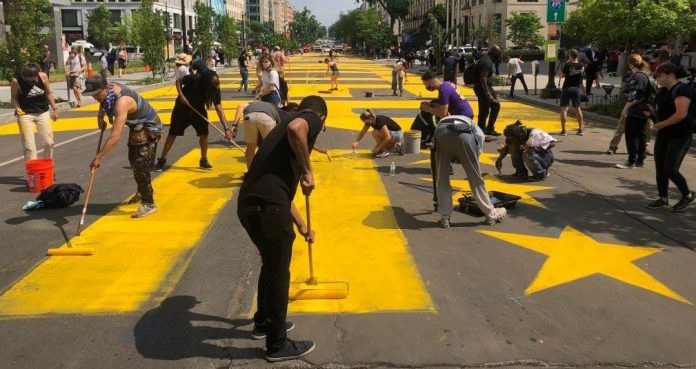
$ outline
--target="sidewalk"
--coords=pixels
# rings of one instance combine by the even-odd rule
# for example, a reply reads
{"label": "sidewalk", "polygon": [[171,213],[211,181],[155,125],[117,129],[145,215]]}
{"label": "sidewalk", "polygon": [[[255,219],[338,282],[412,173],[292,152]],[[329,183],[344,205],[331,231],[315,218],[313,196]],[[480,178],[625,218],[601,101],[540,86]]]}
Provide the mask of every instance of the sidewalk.
{"label": "sidewalk", "polygon": [[[108,76],[108,82],[117,82],[129,86],[136,91],[142,91],[162,87],[174,83],[173,79],[162,83],[147,85],[133,85],[138,81],[152,76],[151,72],[146,72],[142,72],[132,73],[124,75],[119,78],[116,74],[114,77]],[[56,99],[60,98],[67,102],[57,103],[59,111],[66,111],[71,109],[68,102],[68,90],[66,81],[57,82],[51,83],[51,88]],[[0,124],[15,122],[14,110],[10,109],[0,109]],[[0,101],[10,102],[11,96],[11,91],[10,86],[0,86]],[[217,67],[218,73],[223,73],[236,67],[223,67]],[[94,103],[94,100],[90,97],[83,97],[83,105]],[[75,100],[74,94],[70,91],[71,102]]]}

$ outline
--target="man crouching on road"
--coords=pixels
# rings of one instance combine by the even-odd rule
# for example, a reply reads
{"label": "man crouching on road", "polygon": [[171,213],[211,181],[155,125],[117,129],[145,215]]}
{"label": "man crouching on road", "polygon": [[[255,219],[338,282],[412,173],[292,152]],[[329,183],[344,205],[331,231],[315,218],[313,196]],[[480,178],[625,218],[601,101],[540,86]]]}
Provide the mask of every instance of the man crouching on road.
{"label": "man crouching on road", "polygon": [[103,116],[107,116],[112,124],[111,133],[104,145],[89,165],[93,171],[100,166],[100,161],[106,157],[120,140],[121,132],[124,126],[129,126],[128,151],[128,156],[134,175],[138,194],[141,200],[141,205],[137,211],[132,214],[132,218],[142,218],[157,211],[154,201],[150,173],[153,169],[157,142],[161,139],[163,126],[157,114],[150,104],[134,91],[120,83],[109,83],[100,76],[86,79],[83,95],[91,96],[101,104],[98,116],[98,126],[102,130],[108,128]]}
{"label": "man crouching on road", "polygon": [[262,263],[258,285],[257,311],[254,316],[253,339],[266,339],[265,359],[272,362],[299,358],[311,352],[316,345],[311,341],[294,341],[287,338],[287,332],[294,327],[293,323],[286,321],[290,275],[289,269],[295,235],[293,223],[298,227],[299,233],[309,241],[314,241],[314,232],[310,232],[292,202],[299,182],[304,196],[309,196],[315,186],[309,155],[319,134],[323,129],[328,107],[320,96],[307,96],[300,104],[298,112],[280,112],[280,122],[264,139],[252,161],[239,192],[238,208],[237,213],[242,225],[261,254]]}
{"label": "man crouching on road", "polygon": [[449,169],[449,165],[454,161],[458,161],[465,171],[468,182],[474,198],[480,210],[486,217],[486,223],[491,225],[501,221],[506,216],[507,212],[505,208],[494,208],[481,173],[479,159],[485,137],[480,127],[473,123],[472,119],[466,116],[454,115],[440,120],[435,131],[436,163],[437,183],[436,189],[438,202],[437,212],[441,215],[440,226],[444,228],[450,228],[450,217],[453,210]]}

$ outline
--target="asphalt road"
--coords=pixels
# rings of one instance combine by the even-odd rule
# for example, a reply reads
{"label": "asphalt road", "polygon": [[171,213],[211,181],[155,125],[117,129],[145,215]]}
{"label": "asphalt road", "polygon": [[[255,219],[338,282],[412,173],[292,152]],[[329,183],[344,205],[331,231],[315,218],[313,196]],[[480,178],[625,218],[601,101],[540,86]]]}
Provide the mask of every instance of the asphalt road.
{"label": "asphalt road", "polygon": [[[249,339],[260,257],[236,218],[236,188],[241,170],[229,172],[239,155],[215,138],[212,172],[192,168],[186,160],[197,161],[197,140],[191,129],[176,143],[168,161],[179,169],[156,174],[155,193],[174,193],[175,199],[157,198],[161,210],[151,217],[153,222],[169,216],[183,218],[154,230],[128,218],[123,204],[135,191],[123,143],[101,164],[84,231],[106,229],[124,243],[112,245],[107,238],[99,239],[95,256],[64,261],[45,257],[46,248],[59,246],[75,233],[82,202],[64,209],[23,212],[21,206],[36,195],[25,192],[23,161],[4,164],[22,154],[18,136],[0,125],[0,248],[0,368],[146,368],[311,367],[334,368],[591,367],[696,367],[695,315],[696,207],[682,214],[644,209],[643,204],[655,196],[654,161],[649,157],[644,168],[623,171],[612,167],[626,159],[624,144],[616,156],[604,155],[612,132],[590,125],[584,136],[567,136],[554,150],[557,160],[545,182],[514,182],[509,159],[500,178],[485,155],[482,164],[489,189],[520,194],[524,197],[501,224],[486,227],[482,218],[455,211],[451,229],[440,229],[432,209],[427,153],[369,160],[370,136],[363,138],[359,157],[351,159],[347,151],[360,125],[356,115],[366,103],[394,115],[407,130],[420,97],[428,97],[413,76],[403,98],[390,97],[388,68],[366,61],[344,58],[340,93],[325,96],[329,102],[329,128],[317,141],[332,150],[333,162],[315,152],[312,156],[319,178],[312,209],[317,218],[317,251],[323,276],[345,278],[352,285],[348,301],[335,304],[292,304],[290,317],[297,325],[289,337],[315,339],[318,348],[304,360],[272,365],[263,361],[263,343]],[[56,133],[56,170],[58,182],[75,182],[85,186],[98,135],[74,122],[76,128]],[[318,55],[294,59],[289,73],[292,97],[327,87]],[[558,113],[504,101],[498,130],[520,116],[527,125],[558,132]],[[226,113],[249,96],[223,85]],[[696,161],[690,152],[682,168],[688,180],[695,180]],[[58,125],[95,114],[87,110],[66,113]],[[365,101],[364,86],[379,85],[376,99]],[[467,187],[462,168],[455,168],[455,188]],[[141,268],[126,284],[123,269],[131,264]],[[173,240],[186,240],[196,235],[168,258]],[[305,260],[293,260],[293,276],[302,274]],[[485,143],[485,153],[494,154],[498,142]],[[165,92],[153,101],[164,103],[174,98]],[[164,265],[163,272],[154,279],[150,269]],[[398,169],[395,177],[388,174],[392,160]],[[191,195],[211,190],[201,201]],[[670,187],[672,204],[678,199],[675,190]],[[295,258],[304,256],[299,241]],[[185,228],[199,223],[196,233]]]}

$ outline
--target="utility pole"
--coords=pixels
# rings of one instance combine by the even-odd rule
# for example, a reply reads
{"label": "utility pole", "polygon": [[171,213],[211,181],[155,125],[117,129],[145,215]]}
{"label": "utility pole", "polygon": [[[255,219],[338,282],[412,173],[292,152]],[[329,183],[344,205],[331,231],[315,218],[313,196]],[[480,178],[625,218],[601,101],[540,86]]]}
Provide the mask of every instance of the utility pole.
{"label": "utility pole", "polygon": [[187,36],[186,19],[185,7],[186,7],[185,0],[181,0],[181,10],[182,10],[181,14],[182,20],[181,18],[182,24],[182,35],[183,49],[185,53],[189,53],[190,51],[188,48]]}

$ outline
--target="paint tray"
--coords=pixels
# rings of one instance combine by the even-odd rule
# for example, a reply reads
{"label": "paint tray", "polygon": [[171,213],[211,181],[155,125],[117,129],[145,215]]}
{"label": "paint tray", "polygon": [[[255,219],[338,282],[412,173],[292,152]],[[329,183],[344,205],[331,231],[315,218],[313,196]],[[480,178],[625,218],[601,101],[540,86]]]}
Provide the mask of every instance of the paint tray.
{"label": "paint tray", "polygon": [[[496,208],[501,208],[503,207],[509,209],[514,208],[516,204],[521,198],[520,196],[505,193],[497,191],[489,191],[489,195],[492,203]],[[485,215],[480,210],[471,192],[466,192],[459,200],[460,210],[463,212],[479,216]]]}

